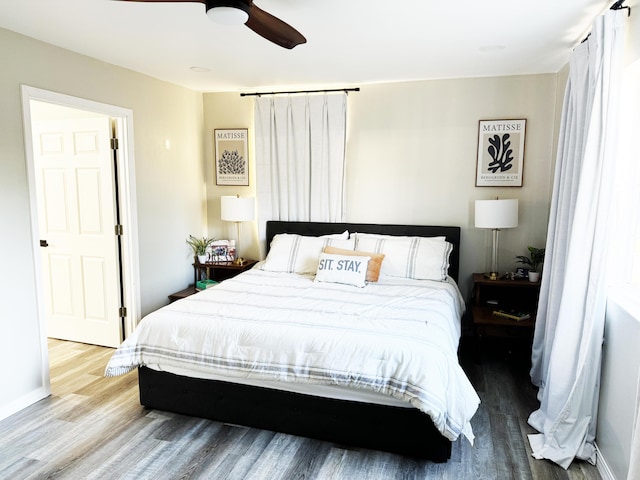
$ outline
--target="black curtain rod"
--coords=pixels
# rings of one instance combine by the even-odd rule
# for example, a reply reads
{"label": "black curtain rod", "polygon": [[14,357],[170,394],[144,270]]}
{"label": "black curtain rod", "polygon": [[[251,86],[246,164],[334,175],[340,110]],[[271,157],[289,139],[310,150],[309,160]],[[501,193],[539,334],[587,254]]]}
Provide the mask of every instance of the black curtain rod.
{"label": "black curtain rod", "polygon": [[256,96],[269,95],[288,94],[311,93],[321,93],[340,92],[344,92],[346,93],[352,91],[358,92],[361,88],[345,88],[343,89],[316,90],[298,91],[291,91],[269,92],[243,93],[240,93],[240,96]]}
{"label": "black curtain rod", "polygon": [[631,13],[631,9],[629,6],[625,6],[622,4],[626,1],[624,0],[618,0],[609,8],[612,10],[616,10],[627,9],[628,13],[629,17]]}
{"label": "black curtain rod", "polygon": [[[612,4],[611,7],[608,9],[616,11],[618,10],[627,9],[628,17],[631,15],[631,8],[628,6],[624,6],[623,3],[627,0],[619,0]],[[590,32],[580,43],[583,43],[588,40],[591,34]]]}

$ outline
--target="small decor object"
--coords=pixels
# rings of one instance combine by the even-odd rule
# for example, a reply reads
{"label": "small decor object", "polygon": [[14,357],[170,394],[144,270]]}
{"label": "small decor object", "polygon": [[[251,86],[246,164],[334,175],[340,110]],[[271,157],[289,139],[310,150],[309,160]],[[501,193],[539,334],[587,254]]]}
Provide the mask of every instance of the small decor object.
{"label": "small decor object", "polygon": [[528,274],[528,278],[530,282],[538,282],[540,279],[541,273],[539,272],[533,271],[529,271]]}
{"label": "small decor object", "polygon": [[228,253],[228,254],[230,261],[235,261],[236,257],[236,240],[229,240]]}
{"label": "small decor object", "polygon": [[215,238],[204,237],[200,238],[190,235],[186,242],[192,249],[194,255],[199,263],[206,263],[208,258],[208,254],[207,250],[211,243],[215,241]]}
{"label": "small decor object", "polygon": [[248,129],[214,129],[215,158],[216,178],[216,185],[249,186],[248,163]]}
{"label": "small decor object", "polygon": [[542,266],[544,262],[545,252],[545,248],[538,248],[531,246],[527,246],[530,255],[529,257],[525,256],[515,256],[517,262],[529,266],[528,277],[530,282],[536,282],[540,280],[540,275]]}
{"label": "small decor object", "polygon": [[528,278],[528,275],[529,269],[518,267],[516,270],[515,274],[515,278],[518,279]]}
{"label": "small decor object", "polygon": [[478,151],[476,178],[476,186],[508,186],[521,187],[523,180],[523,169],[526,119],[518,120],[480,120],[479,125]]}

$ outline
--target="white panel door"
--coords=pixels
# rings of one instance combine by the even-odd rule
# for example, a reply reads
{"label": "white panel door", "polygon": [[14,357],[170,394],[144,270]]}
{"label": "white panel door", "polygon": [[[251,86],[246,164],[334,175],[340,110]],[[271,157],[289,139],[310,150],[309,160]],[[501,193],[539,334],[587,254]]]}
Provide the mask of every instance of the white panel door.
{"label": "white panel door", "polygon": [[46,303],[47,335],[54,338],[112,347],[118,346],[121,340],[120,303],[120,287],[117,240],[114,229],[116,223],[113,160],[110,144],[111,130],[109,117],[104,117],[33,122],[32,128],[40,239],[48,245],[41,247],[43,282]]}

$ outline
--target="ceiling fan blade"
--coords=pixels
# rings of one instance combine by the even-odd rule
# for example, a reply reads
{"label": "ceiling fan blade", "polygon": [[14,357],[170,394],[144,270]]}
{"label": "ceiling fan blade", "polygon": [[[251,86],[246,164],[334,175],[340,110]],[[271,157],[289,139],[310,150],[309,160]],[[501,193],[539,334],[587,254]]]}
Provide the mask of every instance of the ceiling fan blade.
{"label": "ceiling fan blade", "polygon": [[284,48],[291,49],[300,44],[306,43],[306,38],[294,28],[286,23],[261,9],[251,2],[249,12],[249,18],[245,24],[249,28],[264,38]]}
{"label": "ceiling fan blade", "polygon": [[145,2],[166,3],[178,3],[182,2],[201,3],[205,4],[207,0],[120,0],[120,1],[141,2]]}
{"label": "ceiling fan blade", "polygon": [[276,17],[266,12],[255,5],[252,0],[234,0],[229,3],[229,1],[203,0],[123,0],[121,1],[167,3],[183,2],[204,3],[207,9],[217,6],[230,6],[238,8],[237,4],[241,3],[248,6],[248,11],[249,17],[245,25],[264,38],[284,48],[291,49],[300,44],[306,43],[306,38],[294,28]]}

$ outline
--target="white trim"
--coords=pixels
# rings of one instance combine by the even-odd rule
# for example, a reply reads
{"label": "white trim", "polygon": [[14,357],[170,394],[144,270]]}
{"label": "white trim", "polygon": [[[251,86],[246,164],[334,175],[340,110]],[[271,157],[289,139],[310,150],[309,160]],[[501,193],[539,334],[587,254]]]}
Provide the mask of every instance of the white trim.
{"label": "white trim", "polygon": [[117,137],[120,143],[118,153],[120,164],[123,168],[119,168],[118,173],[120,186],[121,216],[121,223],[124,229],[124,234],[122,238],[124,263],[126,267],[123,271],[125,286],[125,304],[129,313],[125,322],[125,338],[131,334],[141,319],[140,282],[140,273],[138,241],[135,169],[133,161],[134,157],[133,138],[133,120],[131,112],[131,116],[116,117],[116,123]]}
{"label": "white trim", "polygon": [[[133,111],[128,109],[28,86],[22,84],[23,117],[29,192],[31,208],[31,218],[35,271],[36,278],[40,278],[41,268],[39,257],[39,245],[37,217],[37,204],[35,193],[34,161],[31,136],[30,100],[37,100],[59,105],[95,112],[110,116],[116,120],[118,138],[120,143],[118,177],[120,188],[120,205],[121,221],[125,233],[123,237],[123,260],[124,290],[128,315],[125,324],[125,337],[131,333],[141,318],[139,255],[138,242],[136,192],[133,135]],[[42,300],[43,296],[41,282],[37,282],[36,298],[43,352],[44,384],[49,388],[49,375],[46,333]]]}
{"label": "white trim", "polygon": [[[32,244],[32,253],[34,269],[34,279],[42,278],[42,267],[39,250],[37,203],[35,183],[34,160],[32,142],[30,99],[23,86],[22,95],[23,123],[25,142],[25,153],[28,182]],[[51,394],[48,349],[45,320],[43,287],[42,282],[34,281],[35,287],[36,310],[38,317],[38,333],[40,338],[41,378],[41,387],[31,393],[20,398],[7,407],[11,409],[17,408],[13,413]]]}
{"label": "white trim", "polygon": [[50,389],[48,384],[47,386],[41,387],[15,400],[7,405],[2,406],[0,409],[0,421],[16,413],[30,405],[50,395]]}
{"label": "white trim", "polygon": [[604,456],[598,447],[597,443],[595,444],[596,452],[596,464],[597,470],[603,480],[617,480],[607,463]]}

